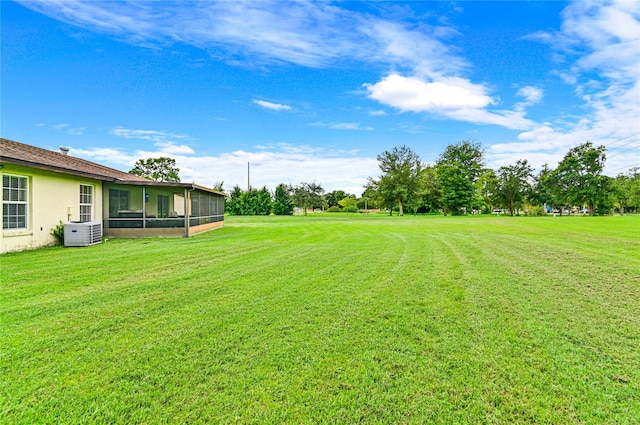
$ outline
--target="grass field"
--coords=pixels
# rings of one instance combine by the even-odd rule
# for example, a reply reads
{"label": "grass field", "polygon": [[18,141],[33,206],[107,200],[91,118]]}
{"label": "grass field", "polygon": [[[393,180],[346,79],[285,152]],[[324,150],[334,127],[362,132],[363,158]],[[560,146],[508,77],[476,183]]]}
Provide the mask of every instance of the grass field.
{"label": "grass field", "polygon": [[224,228],[188,239],[109,240],[100,245],[84,248],[56,247],[1,256],[0,317],[0,423],[15,424],[146,423],[337,424],[364,423],[387,424],[640,423],[640,216],[610,217],[406,217],[325,215],[304,217],[229,217]]}

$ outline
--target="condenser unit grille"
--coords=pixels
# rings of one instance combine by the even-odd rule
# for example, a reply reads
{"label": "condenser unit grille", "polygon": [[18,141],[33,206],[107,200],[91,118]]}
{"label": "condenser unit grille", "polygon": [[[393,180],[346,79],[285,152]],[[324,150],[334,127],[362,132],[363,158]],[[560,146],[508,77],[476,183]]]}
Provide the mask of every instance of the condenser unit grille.
{"label": "condenser unit grille", "polygon": [[91,222],[70,222],[65,224],[64,229],[64,246],[68,247],[77,246],[89,246],[101,243],[102,237],[102,229],[101,222],[97,221],[93,221]]}

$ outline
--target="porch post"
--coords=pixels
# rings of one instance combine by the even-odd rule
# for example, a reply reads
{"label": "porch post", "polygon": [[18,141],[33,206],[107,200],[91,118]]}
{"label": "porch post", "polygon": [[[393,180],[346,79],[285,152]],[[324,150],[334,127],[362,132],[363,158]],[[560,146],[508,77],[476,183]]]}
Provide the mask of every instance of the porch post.
{"label": "porch post", "polygon": [[190,222],[189,224],[190,208],[190,193],[186,187],[184,191],[185,196],[184,196],[185,226],[185,237],[189,238],[189,228]]}
{"label": "porch post", "polygon": [[142,193],[143,201],[142,206],[143,204],[142,214],[143,224],[143,228],[146,228],[146,186],[142,186]]}

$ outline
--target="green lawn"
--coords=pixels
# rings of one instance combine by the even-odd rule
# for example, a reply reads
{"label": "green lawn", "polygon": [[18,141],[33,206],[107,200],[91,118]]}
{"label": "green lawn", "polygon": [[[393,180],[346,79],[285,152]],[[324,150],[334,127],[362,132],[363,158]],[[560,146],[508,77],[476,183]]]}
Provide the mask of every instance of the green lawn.
{"label": "green lawn", "polygon": [[224,228],[188,239],[111,240],[89,248],[57,247],[0,256],[0,422],[13,424],[148,423],[236,423],[247,424],[364,423],[387,424],[640,423],[640,216],[610,217],[404,217],[337,215],[298,217],[228,217]]}

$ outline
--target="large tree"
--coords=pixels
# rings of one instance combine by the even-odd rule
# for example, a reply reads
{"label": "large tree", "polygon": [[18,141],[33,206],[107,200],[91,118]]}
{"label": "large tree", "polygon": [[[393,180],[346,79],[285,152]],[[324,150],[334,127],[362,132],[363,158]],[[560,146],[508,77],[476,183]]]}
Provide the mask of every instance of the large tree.
{"label": "large tree", "polygon": [[249,201],[249,203],[251,206],[251,211],[253,215],[270,215],[272,208],[272,198],[270,193],[266,186],[264,186],[258,190],[253,189],[249,192],[253,195]]}
{"label": "large tree", "polygon": [[481,171],[476,182],[476,194],[477,204],[479,204],[479,210],[483,213],[491,213],[497,203],[496,200],[496,190],[498,186],[498,179],[495,171],[490,168],[486,168]]}
{"label": "large tree", "polygon": [[640,167],[634,167],[628,171],[629,180],[629,206],[637,213],[640,209]]}
{"label": "large tree", "polygon": [[448,146],[438,159],[436,165],[439,184],[442,191],[442,200],[444,213],[459,214],[471,211],[475,200],[476,182],[483,169],[483,150],[480,144],[469,141],[464,141]]}
{"label": "large tree", "polygon": [[441,207],[441,192],[436,174],[436,169],[432,166],[424,166],[420,172],[417,191],[408,199],[407,206],[412,209],[415,216],[419,211],[430,212],[439,211]]}
{"label": "large tree", "polygon": [[272,201],[271,194],[265,185],[260,190],[250,187],[248,191],[243,191],[237,184],[227,196],[226,206],[226,212],[231,215],[270,215],[272,207]]}
{"label": "large tree", "polygon": [[531,181],[533,177],[533,170],[526,160],[518,160],[515,164],[500,167],[497,173],[496,184],[494,198],[498,205],[509,210],[510,215],[513,216],[516,210],[520,208],[526,196],[531,189]]}
{"label": "large tree", "polygon": [[395,204],[395,198],[393,192],[387,191],[387,186],[380,186],[380,180],[382,179],[376,180],[369,176],[367,183],[365,192],[371,201],[371,198],[377,206],[382,209],[388,209],[390,217],[393,213],[393,208]]}
{"label": "large tree", "polygon": [[303,209],[304,215],[307,215],[307,209],[322,205],[322,194],[325,192],[321,185],[315,182],[307,183],[308,182],[303,182],[293,189],[293,198],[297,206]]}
{"label": "large tree", "polygon": [[535,175],[529,197],[530,202],[539,206],[544,207],[545,212],[548,212],[550,208],[555,207],[554,202],[550,179],[552,171],[545,163],[539,173]]}
{"label": "large tree", "polygon": [[441,189],[437,175],[437,169],[433,166],[426,166],[421,173],[421,184],[420,188],[421,206],[424,208],[426,212],[438,212],[442,207],[442,196]]}
{"label": "large tree", "polygon": [[363,191],[362,196],[358,201],[358,208],[366,210],[371,209],[377,209],[379,206],[378,199],[378,195],[375,187],[371,186],[369,181],[368,184],[364,186],[365,188],[364,193]]}
{"label": "large tree", "polygon": [[327,208],[339,205],[339,202],[346,197],[349,196],[347,193],[342,190],[334,190],[334,191],[327,193],[324,198],[325,198]]}
{"label": "large tree", "polygon": [[387,206],[391,201],[398,206],[399,215],[403,215],[403,205],[417,196],[420,186],[420,178],[422,167],[421,159],[418,154],[408,147],[404,145],[399,147],[395,147],[389,151],[385,151],[377,157],[382,174],[378,180],[369,179],[375,187],[379,195],[379,199]]}
{"label": "large tree", "polygon": [[225,210],[228,214],[233,215],[242,215],[242,201],[243,191],[239,185],[235,185],[231,191],[227,196],[225,204]]}
{"label": "large tree", "polygon": [[179,172],[180,170],[176,166],[175,158],[161,157],[159,158],[139,159],[135,164],[133,169],[128,172],[131,174],[141,176],[157,182],[180,182]]}
{"label": "large tree", "polygon": [[618,175],[612,183],[613,190],[612,191],[620,215],[624,215],[624,213],[630,209],[637,209],[640,204],[640,167],[636,167],[629,170],[626,174],[622,173]]}
{"label": "large tree", "polygon": [[293,214],[293,205],[290,198],[291,196],[292,188],[284,184],[279,184],[275,190],[274,198],[272,207],[274,215],[289,215]]}
{"label": "large tree", "polygon": [[356,195],[350,195],[343,198],[339,201],[339,205],[343,210],[347,210],[347,212],[351,209],[357,211],[357,200],[355,196]]}
{"label": "large tree", "polygon": [[606,205],[605,198],[610,196],[608,191],[610,186],[608,178],[602,174],[606,157],[606,146],[594,147],[591,142],[587,142],[571,149],[567,153],[554,172],[555,181],[566,193],[568,200],[575,205],[582,207],[586,205],[591,215],[595,214],[596,208],[598,204]]}
{"label": "large tree", "polygon": [[563,215],[565,208],[569,207],[572,203],[568,194],[567,182],[563,180],[557,170],[549,168],[546,163],[539,174],[535,177],[533,187],[530,196],[531,201],[541,205],[546,206],[547,213],[550,207],[553,211],[558,211],[560,215]]}

